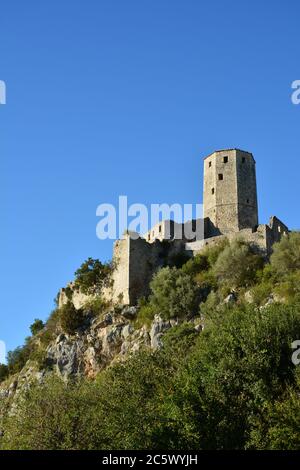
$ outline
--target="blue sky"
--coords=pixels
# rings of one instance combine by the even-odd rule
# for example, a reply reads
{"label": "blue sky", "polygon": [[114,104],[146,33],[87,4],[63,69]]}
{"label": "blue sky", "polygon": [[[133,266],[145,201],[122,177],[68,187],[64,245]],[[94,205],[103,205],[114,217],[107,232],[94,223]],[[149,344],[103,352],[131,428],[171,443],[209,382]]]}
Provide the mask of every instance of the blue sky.
{"label": "blue sky", "polygon": [[74,271],[89,256],[105,260],[111,257],[112,241],[99,241],[95,235],[97,205],[104,202],[116,203],[120,194],[128,195],[129,203],[191,203],[202,202],[202,158],[217,148],[237,147],[253,152],[257,162],[258,189],[260,222],[266,222],[274,213],[292,228],[299,228],[299,188],[300,162],[299,139],[300,107],[291,103],[291,83],[299,78],[299,2],[266,1],[134,0],[52,0],[23,2],[11,0],[1,3],[0,54],[0,78],[7,84],[7,104],[0,107],[1,259],[0,337],[10,349],[22,343],[34,318],[46,319],[53,307],[53,299],[60,288],[72,279]]}

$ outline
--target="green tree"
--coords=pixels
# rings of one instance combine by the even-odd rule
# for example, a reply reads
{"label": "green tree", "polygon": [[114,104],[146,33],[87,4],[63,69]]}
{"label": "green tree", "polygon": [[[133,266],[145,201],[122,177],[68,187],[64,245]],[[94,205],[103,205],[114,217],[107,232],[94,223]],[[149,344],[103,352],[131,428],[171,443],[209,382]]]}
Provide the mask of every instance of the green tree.
{"label": "green tree", "polygon": [[35,335],[43,329],[45,325],[44,325],[43,321],[39,319],[35,319],[31,326],[30,325],[30,330],[33,336]]}
{"label": "green tree", "polygon": [[59,313],[60,315],[60,324],[64,332],[71,335],[75,333],[77,329],[83,326],[85,321],[87,317],[82,309],[76,309],[72,302],[68,301],[65,305],[62,306]]}
{"label": "green tree", "polygon": [[9,375],[9,371],[8,366],[4,364],[0,364],[0,383],[5,380],[8,376]]}
{"label": "green tree", "polygon": [[265,407],[263,416],[258,419],[253,418],[254,427],[252,428],[248,447],[257,449],[280,450],[300,450],[300,403],[299,399],[300,389],[300,380],[298,379],[298,384],[294,387],[289,386],[283,397],[274,402],[268,402]]}
{"label": "green tree", "polygon": [[238,240],[233,242],[220,253],[216,261],[213,269],[215,274],[220,281],[227,284],[232,288],[251,285],[255,280],[257,271],[262,269],[264,262],[263,258],[259,255],[255,253],[250,245],[241,240]]}
{"label": "green tree", "polygon": [[7,355],[7,362],[9,373],[12,374],[19,372],[25,365],[28,360],[30,356],[31,351],[31,347],[30,338],[27,338],[24,345],[18,347],[13,350],[8,352]]}
{"label": "green tree", "polygon": [[293,272],[300,270],[300,232],[292,232],[287,236],[283,236],[280,242],[273,245],[273,253],[270,260],[271,266],[275,273],[280,276],[284,276]]}
{"label": "green tree", "polygon": [[100,260],[96,259],[88,258],[75,273],[75,287],[76,287],[86,294],[99,294],[104,286],[108,286],[111,281],[111,276],[113,269],[112,263],[103,264]]}
{"label": "green tree", "polygon": [[289,306],[274,305],[266,309],[260,310],[253,308],[227,308],[223,315],[212,317],[199,337],[185,370],[183,370],[176,400],[179,412],[184,409],[183,427],[192,428],[194,436],[198,436],[198,447],[204,449],[242,449],[249,446],[249,437],[253,428],[253,415],[260,421],[263,421],[266,406],[281,397],[289,386],[293,387],[295,383],[295,367],[291,360],[291,343],[297,337],[300,326],[299,305]]}
{"label": "green tree", "polygon": [[6,416],[4,423],[5,432],[0,442],[1,449],[24,450],[35,450],[94,449],[104,447],[105,436],[102,432],[102,416],[98,406],[99,398],[98,389],[92,382],[84,381],[79,383],[70,381],[66,383],[52,374],[42,384],[36,383],[29,388],[18,402],[18,412],[12,416]]}
{"label": "green tree", "polygon": [[150,284],[151,291],[150,302],[154,309],[165,318],[189,316],[196,314],[198,309],[200,298],[199,290],[192,277],[189,275],[175,268],[166,267],[159,270],[157,274],[153,278]]}

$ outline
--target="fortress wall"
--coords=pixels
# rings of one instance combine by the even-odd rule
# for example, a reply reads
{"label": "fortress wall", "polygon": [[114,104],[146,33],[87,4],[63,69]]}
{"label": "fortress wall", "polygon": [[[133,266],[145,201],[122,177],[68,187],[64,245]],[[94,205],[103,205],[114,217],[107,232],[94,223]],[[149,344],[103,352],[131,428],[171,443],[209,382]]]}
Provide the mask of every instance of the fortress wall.
{"label": "fortress wall", "polygon": [[129,281],[129,304],[136,304],[139,297],[147,296],[149,292],[149,284],[153,274],[162,262],[163,257],[159,258],[162,253],[161,248],[161,244],[159,241],[155,241],[149,245],[144,239],[140,238],[136,240],[130,240]]}
{"label": "fortress wall", "polygon": [[154,274],[170,260],[175,256],[184,252],[184,244],[181,240],[167,241],[160,242],[159,239],[152,243],[147,243],[143,238],[135,239],[130,239],[129,262],[129,304],[136,304],[140,297],[149,295],[149,284]]}
{"label": "fortress wall", "polygon": [[[71,282],[66,286],[72,290],[72,295],[71,299],[76,309],[78,309],[82,308],[85,303],[93,298],[93,296],[84,294],[83,293],[79,291],[74,289],[74,284],[75,283]],[[60,308],[67,303],[69,299],[66,293],[66,289],[62,288],[59,293],[58,302],[58,308]]]}
{"label": "fortress wall", "polygon": [[130,236],[126,234],[123,239],[115,241],[113,251],[113,261],[116,266],[112,276],[113,284],[112,289],[105,289],[104,296],[107,300],[111,300],[117,303],[129,304],[129,268]]}

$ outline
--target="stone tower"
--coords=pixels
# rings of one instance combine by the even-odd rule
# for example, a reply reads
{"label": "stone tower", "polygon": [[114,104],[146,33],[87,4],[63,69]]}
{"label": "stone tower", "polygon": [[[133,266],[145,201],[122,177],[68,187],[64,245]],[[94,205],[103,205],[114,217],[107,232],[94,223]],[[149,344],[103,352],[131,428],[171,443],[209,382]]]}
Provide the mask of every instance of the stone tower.
{"label": "stone tower", "polygon": [[234,232],[247,228],[255,228],[258,224],[258,215],[255,162],[252,154],[247,152],[236,149],[218,150],[204,159],[204,217],[207,223],[207,237]]}

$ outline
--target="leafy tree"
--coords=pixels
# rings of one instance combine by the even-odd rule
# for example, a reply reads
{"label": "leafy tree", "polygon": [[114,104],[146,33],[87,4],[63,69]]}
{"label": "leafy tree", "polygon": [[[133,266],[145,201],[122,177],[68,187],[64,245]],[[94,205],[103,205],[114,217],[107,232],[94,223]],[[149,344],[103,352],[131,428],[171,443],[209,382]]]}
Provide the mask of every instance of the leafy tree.
{"label": "leafy tree", "polygon": [[77,383],[73,382],[66,383],[54,375],[50,375],[43,384],[34,383],[26,392],[22,399],[18,401],[18,412],[12,416],[8,415],[4,421],[5,432],[0,442],[1,449],[29,450],[31,449],[40,450],[89,449],[103,448],[102,422],[101,409],[98,413],[99,394],[96,387],[91,383],[87,381]]}
{"label": "leafy tree", "polygon": [[113,269],[113,265],[110,263],[103,264],[100,260],[96,259],[88,258],[75,273],[75,287],[79,289],[86,294],[99,294],[104,286],[108,286],[111,281],[111,276]]}
{"label": "leafy tree", "polygon": [[25,342],[24,346],[20,346],[11,351],[10,350],[7,354],[7,362],[9,373],[9,374],[13,374],[18,372],[24,367],[30,356],[31,350],[30,338],[28,338]]}
{"label": "leafy tree", "polygon": [[5,380],[8,376],[9,375],[9,371],[8,366],[4,364],[0,364],[0,383]]}
{"label": "leafy tree", "polygon": [[253,416],[253,421],[254,425],[251,431],[248,447],[257,449],[280,450],[299,450],[300,446],[300,435],[299,431],[300,425],[300,403],[299,399],[300,389],[300,381],[298,377],[298,384],[294,387],[288,387],[283,397],[274,402],[271,401],[266,404],[263,416],[258,419]]}
{"label": "leafy tree", "polygon": [[292,232],[287,236],[283,236],[279,243],[274,244],[273,249],[273,253],[270,260],[271,266],[276,274],[280,276],[285,276],[285,275],[300,269],[300,232]]}
{"label": "leafy tree", "polygon": [[238,240],[233,242],[222,251],[219,255],[213,269],[215,274],[220,281],[229,284],[231,288],[251,285],[255,280],[257,271],[263,267],[264,261],[262,257],[254,253],[250,245],[240,240]]}
{"label": "leafy tree", "polygon": [[150,284],[151,291],[150,302],[154,309],[165,318],[182,317],[186,315],[189,316],[193,315],[197,312],[199,303],[199,290],[191,276],[175,268],[165,267],[157,272]]}
{"label": "leafy tree", "polygon": [[77,310],[74,306],[72,302],[68,301],[66,304],[61,307],[60,312],[60,324],[64,332],[71,335],[75,333],[78,328],[82,327],[86,319],[86,316],[81,308]]}
{"label": "leafy tree", "polygon": [[204,254],[200,253],[195,256],[187,261],[182,268],[183,272],[192,276],[194,276],[201,272],[206,271],[210,268],[210,266],[207,254]]}
{"label": "leafy tree", "polygon": [[39,319],[35,319],[33,323],[30,327],[31,332],[33,336],[35,335],[43,329],[45,325],[44,325],[43,321]]}
{"label": "leafy tree", "polygon": [[300,326],[299,304],[290,307],[276,305],[262,310],[251,308],[228,308],[223,316],[212,317],[201,334],[187,365],[187,369],[183,371],[178,396],[178,415],[181,410],[186,410],[182,425],[193,429],[193,434],[198,437],[198,447],[204,449],[243,449],[249,445],[249,437],[253,428],[253,415],[260,421],[264,419],[265,407],[273,401],[279,399],[289,386],[293,387],[295,382],[295,368],[291,360],[291,343],[297,337]]}

